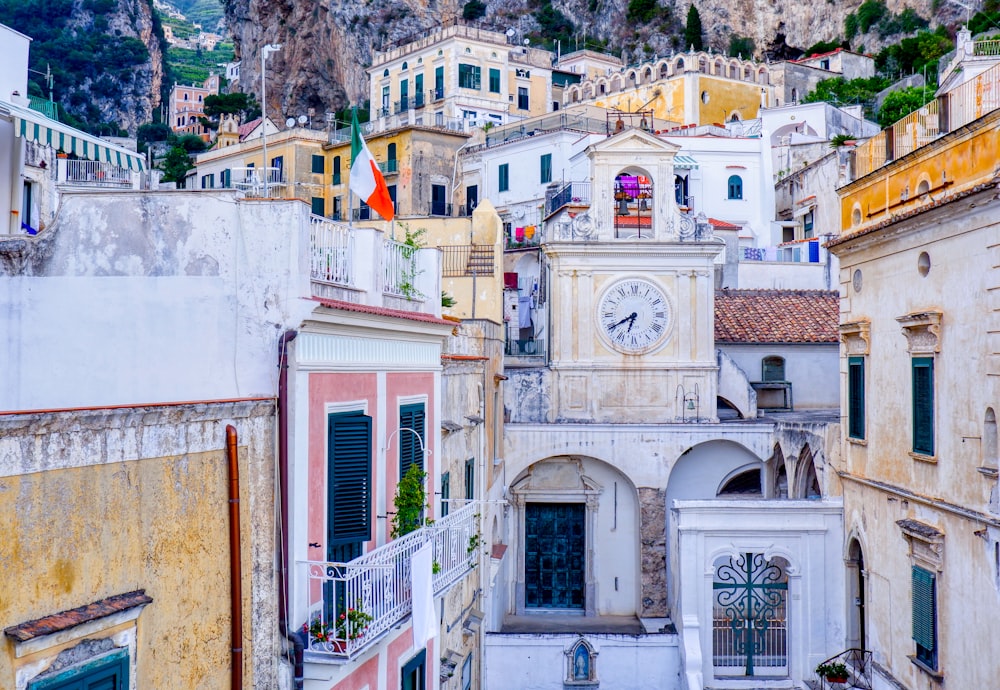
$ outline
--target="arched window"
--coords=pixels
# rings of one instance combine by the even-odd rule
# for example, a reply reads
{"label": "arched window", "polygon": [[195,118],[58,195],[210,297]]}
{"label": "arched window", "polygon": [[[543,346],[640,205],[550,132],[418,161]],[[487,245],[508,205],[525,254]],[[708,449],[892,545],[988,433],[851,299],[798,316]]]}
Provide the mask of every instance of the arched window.
{"label": "arched window", "polygon": [[405,72],[408,68],[408,63],[404,61],[402,64],[401,70]]}
{"label": "arched window", "polygon": [[188,101],[189,99],[189,95],[188,93],[184,93],[183,98],[184,101]]}
{"label": "arched window", "polygon": [[997,469],[998,465],[998,430],[996,416],[993,408],[989,407],[986,411],[984,421],[982,448],[982,466],[991,469]]}
{"label": "arched window", "polygon": [[383,73],[383,77],[388,77],[389,75],[389,70],[386,68]]}
{"label": "arched window", "polygon": [[728,199],[733,200],[739,200],[743,199],[743,182],[741,177],[737,175],[731,175],[728,180]]}
{"label": "arched window", "polygon": [[717,493],[718,496],[729,495],[761,495],[761,472],[759,468],[754,468],[737,474],[724,483]]}
{"label": "arched window", "polygon": [[677,175],[675,177],[675,200],[678,206],[689,207],[689,193],[688,180],[687,176]]}
{"label": "arched window", "polygon": [[396,143],[390,143],[387,147],[387,159],[390,161],[395,161],[397,157],[397,147]]}

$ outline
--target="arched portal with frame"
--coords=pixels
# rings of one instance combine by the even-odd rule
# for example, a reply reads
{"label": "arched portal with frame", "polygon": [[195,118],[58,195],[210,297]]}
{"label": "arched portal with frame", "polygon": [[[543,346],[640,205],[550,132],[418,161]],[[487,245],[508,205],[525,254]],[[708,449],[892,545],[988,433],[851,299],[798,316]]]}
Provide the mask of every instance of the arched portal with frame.
{"label": "arched portal with frame", "polygon": [[615,615],[636,615],[640,594],[639,569],[639,510],[637,489],[626,476],[609,464],[594,458],[579,456],[557,456],[544,459],[529,466],[510,486],[510,501],[514,509],[515,548],[516,556],[513,611],[517,616],[551,612],[580,613],[586,616]]}

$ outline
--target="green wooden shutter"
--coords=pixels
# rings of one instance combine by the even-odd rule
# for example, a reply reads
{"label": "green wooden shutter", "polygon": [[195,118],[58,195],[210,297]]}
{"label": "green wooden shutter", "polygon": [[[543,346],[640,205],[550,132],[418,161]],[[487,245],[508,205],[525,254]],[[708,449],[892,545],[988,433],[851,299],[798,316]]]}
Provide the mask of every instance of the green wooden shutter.
{"label": "green wooden shutter", "polygon": [[849,437],[859,439],[865,439],[865,401],[864,378],[864,357],[848,357],[848,429]]}
{"label": "green wooden shutter", "polygon": [[325,206],[325,200],[321,197],[311,197],[311,210],[312,214],[319,216],[324,216]]}
{"label": "green wooden shutter", "polygon": [[500,78],[500,70],[495,68],[490,68],[489,73],[489,91],[493,93],[500,93],[501,89]]}
{"label": "green wooden shutter", "polygon": [[450,505],[449,501],[450,497],[450,472],[446,472],[441,475],[441,517],[444,517],[448,515],[450,511]]}
{"label": "green wooden shutter", "polygon": [[329,415],[328,432],[328,545],[371,540],[371,460],[372,418],[358,412]]}
{"label": "green wooden shutter", "polygon": [[465,468],[465,499],[472,500],[475,496],[475,458],[470,458],[466,461]]}
{"label": "green wooden shutter", "polygon": [[325,171],[325,159],[323,155],[319,155],[313,154],[311,161],[311,167],[312,173],[323,174]]}
{"label": "green wooden shutter", "polygon": [[499,165],[498,176],[498,191],[501,192],[508,191],[509,187],[509,169],[507,163]]}
{"label": "green wooden shutter", "polygon": [[936,583],[934,574],[917,566],[912,566],[912,636],[917,645],[929,651],[934,650],[936,634]]}
{"label": "green wooden shutter", "polygon": [[552,157],[550,153],[541,155],[540,160],[540,183],[547,183],[551,182],[552,176]]}
{"label": "green wooden shutter", "polygon": [[29,682],[27,690],[127,690],[129,686],[129,674],[130,662],[127,650],[121,649],[74,666],[67,670],[43,677],[42,679]]}
{"label": "green wooden shutter", "polygon": [[934,455],[934,417],[933,358],[927,357],[914,357],[912,361],[913,452],[928,455]]}
{"label": "green wooden shutter", "polygon": [[424,403],[401,405],[399,427],[400,429],[409,428],[417,432],[420,436],[419,442],[415,434],[405,431],[398,433],[400,453],[400,478],[405,476],[411,465],[416,464],[422,471],[424,468],[423,457],[420,440],[425,441],[425,410]]}

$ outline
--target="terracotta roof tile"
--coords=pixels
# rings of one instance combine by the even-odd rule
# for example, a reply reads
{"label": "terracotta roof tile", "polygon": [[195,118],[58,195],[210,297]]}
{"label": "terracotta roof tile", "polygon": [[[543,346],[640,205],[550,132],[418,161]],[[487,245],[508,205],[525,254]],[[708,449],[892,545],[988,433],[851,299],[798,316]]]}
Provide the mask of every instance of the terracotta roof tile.
{"label": "terracotta roof tile", "polygon": [[741,229],[741,226],[721,220],[713,218],[708,218],[709,223],[713,226],[720,228]]}
{"label": "terracotta roof tile", "polygon": [[715,305],[715,340],[724,343],[838,343],[839,293],[835,291],[801,290],[724,290],[716,292]]}
{"label": "terracotta roof tile", "polygon": [[399,318],[430,323],[447,325],[454,327],[454,322],[429,314],[379,307],[358,304],[325,298],[313,297],[312,299],[318,302],[325,307],[347,311]]}
{"label": "terracotta roof tile", "polygon": [[9,627],[4,631],[7,636],[19,642],[24,642],[42,636],[62,631],[90,621],[105,617],[134,607],[151,603],[153,599],[146,595],[144,589],[112,596],[90,604]]}

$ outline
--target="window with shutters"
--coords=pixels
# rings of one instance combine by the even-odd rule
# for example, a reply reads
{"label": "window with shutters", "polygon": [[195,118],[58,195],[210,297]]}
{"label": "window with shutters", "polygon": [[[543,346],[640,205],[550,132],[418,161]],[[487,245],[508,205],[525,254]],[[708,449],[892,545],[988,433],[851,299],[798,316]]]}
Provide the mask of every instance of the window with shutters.
{"label": "window with shutters", "polygon": [[311,160],[311,169],[312,173],[321,174],[325,173],[325,161],[324,156],[313,154]]}
{"label": "window with shutters", "polygon": [[489,68],[489,91],[492,93],[500,93],[501,89],[500,70],[496,68]]}
{"label": "window with shutters", "polygon": [[331,183],[334,185],[338,185],[342,183],[341,176],[341,157],[336,155],[333,159],[333,164],[332,179]]}
{"label": "window with shutters", "polygon": [[401,686],[402,690],[426,690],[426,650],[422,650],[404,665],[401,674]]}
{"label": "window with shutters", "polygon": [[728,199],[733,200],[739,200],[743,199],[743,181],[741,177],[737,175],[731,175],[728,180]]}
{"label": "window with shutters", "polygon": [[425,469],[422,448],[425,442],[425,405],[421,403],[403,405],[400,407],[399,424],[399,429],[412,429],[416,434],[406,431],[402,431],[398,434],[399,442],[399,477],[404,477],[412,464],[416,464],[422,471]]}
{"label": "window with shutters", "polygon": [[448,515],[450,511],[450,472],[444,472],[441,477],[441,488],[440,492],[441,498],[441,507],[440,514],[442,518]]}
{"label": "window with shutters", "polygon": [[518,109],[523,110],[529,110],[529,93],[528,88],[524,87],[518,87],[518,91],[517,98]]}
{"label": "window with shutters", "polygon": [[330,414],[328,420],[327,512],[328,526],[328,551],[338,545],[364,542],[371,540],[371,502],[372,418],[360,411]]}
{"label": "window with shutters", "polygon": [[504,192],[509,190],[509,169],[508,164],[504,163],[504,164],[499,165],[498,174],[498,192]]}
{"label": "window with shutters", "polygon": [[848,357],[848,437],[855,439],[865,439],[865,357]]}
{"label": "window with shutters", "polygon": [[545,153],[540,158],[540,183],[548,183],[552,181],[552,157],[551,153]]}
{"label": "window with shutters", "polygon": [[475,495],[475,458],[469,458],[465,464],[465,497],[468,501],[474,499]]}
{"label": "window with shutters", "polygon": [[444,98],[444,69],[442,65],[435,68],[435,73],[434,100],[439,100]]}
{"label": "window with shutters", "polygon": [[769,356],[762,359],[762,380],[766,382],[771,381],[785,381],[785,358],[778,356]]}
{"label": "window with shutters", "polygon": [[912,566],[912,636],[916,646],[916,659],[930,669],[937,670],[937,628],[936,605],[936,574],[917,566]]}
{"label": "window with shutters", "polygon": [[460,63],[459,66],[459,87],[463,88],[479,90],[481,87],[481,68],[478,66]]}
{"label": "window with shutters", "polygon": [[911,359],[912,371],[912,451],[916,454],[934,456],[934,403],[933,370],[934,359],[930,357],[915,357]]}

